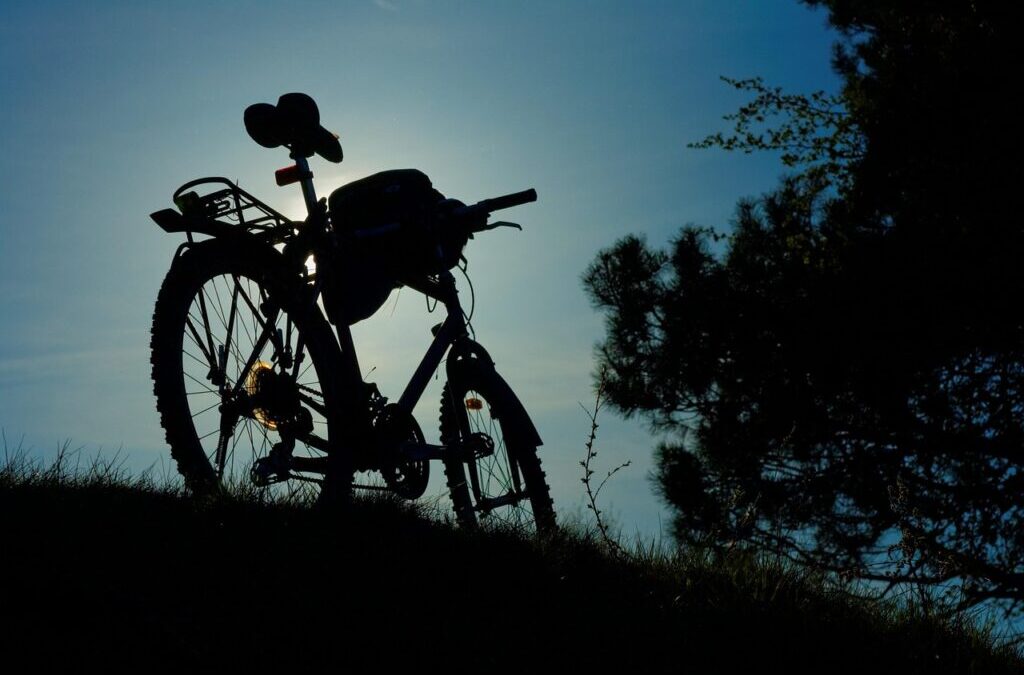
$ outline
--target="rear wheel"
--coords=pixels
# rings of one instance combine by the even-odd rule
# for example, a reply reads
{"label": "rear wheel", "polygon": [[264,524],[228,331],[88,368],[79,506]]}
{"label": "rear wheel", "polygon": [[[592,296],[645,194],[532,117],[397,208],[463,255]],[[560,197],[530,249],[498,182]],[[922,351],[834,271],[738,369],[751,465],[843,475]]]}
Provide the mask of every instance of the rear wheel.
{"label": "rear wheel", "polygon": [[548,532],[556,527],[553,504],[537,452],[537,445],[531,434],[532,426],[511,390],[501,377],[491,369],[481,367],[466,371],[456,380],[445,384],[441,406],[441,444],[461,448],[462,457],[451,455],[443,461],[453,507],[460,526],[474,526],[479,522],[504,526],[527,532]]}
{"label": "rear wheel", "polygon": [[[328,453],[338,441],[338,397],[331,380],[338,352],[328,325],[310,298],[308,286],[279,274],[280,263],[274,251],[215,241],[196,245],[176,259],[161,288],[154,313],[151,338],[152,375],[159,414],[171,452],[189,487],[200,492],[218,485],[269,487],[277,496],[301,491],[312,494],[328,468]],[[335,457],[330,466],[345,487],[351,484],[351,472]]]}

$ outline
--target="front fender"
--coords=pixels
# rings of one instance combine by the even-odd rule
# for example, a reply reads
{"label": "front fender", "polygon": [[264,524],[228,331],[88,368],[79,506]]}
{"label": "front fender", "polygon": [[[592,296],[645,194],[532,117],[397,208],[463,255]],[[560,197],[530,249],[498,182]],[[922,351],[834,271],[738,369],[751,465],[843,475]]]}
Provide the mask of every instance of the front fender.
{"label": "front fender", "polygon": [[521,402],[512,389],[496,370],[493,361],[487,351],[474,340],[464,337],[454,342],[446,361],[446,372],[449,382],[469,383],[471,389],[474,382],[486,378],[493,378],[504,390],[504,394],[513,410],[525,423],[520,427],[511,432],[521,434],[523,441],[536,446],[544,444],[535,426]]}

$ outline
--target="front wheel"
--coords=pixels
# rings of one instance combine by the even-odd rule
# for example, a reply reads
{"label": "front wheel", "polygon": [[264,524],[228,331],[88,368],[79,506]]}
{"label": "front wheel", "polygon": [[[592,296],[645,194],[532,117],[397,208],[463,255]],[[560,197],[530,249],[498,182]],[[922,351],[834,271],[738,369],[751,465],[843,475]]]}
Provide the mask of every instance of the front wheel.
{"label": "front wheel", "polygon": [[537,452],[536,439],[530,432],[532,425],[507,383],[490,368],[479,367],[463,371],[456,381],[449,381],[444,388],[441,405],[441,443],[454,449],[444,460],[444,468],[456,518],[461,526],[475,526],[479,521],[507,526],[520,531],[549,532],[556,526],[553,504]]}

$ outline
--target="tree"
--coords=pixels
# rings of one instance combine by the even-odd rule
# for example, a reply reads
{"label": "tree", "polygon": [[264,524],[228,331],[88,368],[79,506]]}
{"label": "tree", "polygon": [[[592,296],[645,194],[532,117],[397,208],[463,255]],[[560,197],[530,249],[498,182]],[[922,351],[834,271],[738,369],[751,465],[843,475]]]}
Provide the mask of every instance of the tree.
{"label": "tree", "polygon": [[731,234],[686,226],[667,251],[652,250],[640,237],[628,236],[598,255],[584,276],[584,285],[608,326],[598,354],[610,403],[627,416],[641,415],[673,439],[658,448],[658,490],[674,509],[677,540],[720,546],[744,543],[858,578],[929,585],[957,581],[961,608],[996,598],[1019,610],[1024,602],[1024,234],[1007,166],[1017,155],[1011,78],[1007,77],[1013,24],[995,2],[932,2],[903,5],[871,0],[811,0],[827,8],[830,22],[840,33],[832,64],[844,81],[840,95],[789,95],[756,79],[729,81],[755,98],[735,114],[733,133],[712,135],[696,146],[776,151],[792,170],[769,195],[739,202]]}

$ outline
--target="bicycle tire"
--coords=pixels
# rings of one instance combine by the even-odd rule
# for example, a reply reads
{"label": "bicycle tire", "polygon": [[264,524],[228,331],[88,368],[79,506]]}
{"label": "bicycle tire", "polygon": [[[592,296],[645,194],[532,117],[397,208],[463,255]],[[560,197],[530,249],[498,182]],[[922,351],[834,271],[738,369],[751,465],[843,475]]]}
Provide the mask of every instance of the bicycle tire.
{"label": "bicycle tire", "polygon": [[[244,473],[269,453],[285,422],[274,422],[272,409],[254,408],[235,422],[231,452],[211,453],[209,423],[224,420],[219,404],[225,400],[218,386],[200,374],[214,348],[199,346],[210,335],[223,328],[224,373],[228,388],[234,388],[248,358],[255,352],[257,361],[244,385],[247,390],[257,369],[286,370],[276,348],[271,347],[273,355],[265,360],[268,345],[258,349],[259,340],[253,335],[268,324],[267,302],[278,308],[275,327],[284,327],[277,341],[308,355],[294,367],[293,380],[311,390],[303,394],[310,400],[322,399],[322,411],[305,405],[314,428],[295,449],[295,456],[331,458],[328,471],[333,495],[351,493],[352,469],[338,447],[340,399],[332,374],[338,371],[338,348],[330,328],[299,278],[286,275],[278,253],[270,248],[232,240],[211,240],[192,246],[175,259],[160,288],[153,315],[150,344],[153,387],[157,409],[172,456],[189,489],[197,493],[208,492],[230,482],[244,481]],[[291,474],[291,478],[275,484],[274,493],[300,490],[297,476],[307,479],[300,484],[315,485],[313,474]],[[227,288],[233,294],[232,309],[225,309],[226,300],[219,293]],[[284,384],[282,390],[297,397],[298,387],[293,391]],[[305,441],[324,446],[315,448]],[[300,338],[305,347],[297,349]]]}
{"label": "bicycle tire", "polygon": [[[491,367],[475,366],[461,369],[457,379],[446,383],[443,390],[440,414],[441,444],[450,445],[474,433],[483,433],[493,441],[493,454],[468,461],[457,457],[445,457],[443,463],[450,497],[457,522],[465,528],[478,525],[478,517],[490,520],[496,516],[498,522],[521,531],[545,533],[555,529],[555,515],[553,503],[537,451],[537,444],[523,431],[533,427],[508,384]],[[488,508],[488,500],[519,498],[511,504]],[[468,406],[480,408],[469,411]]]}

